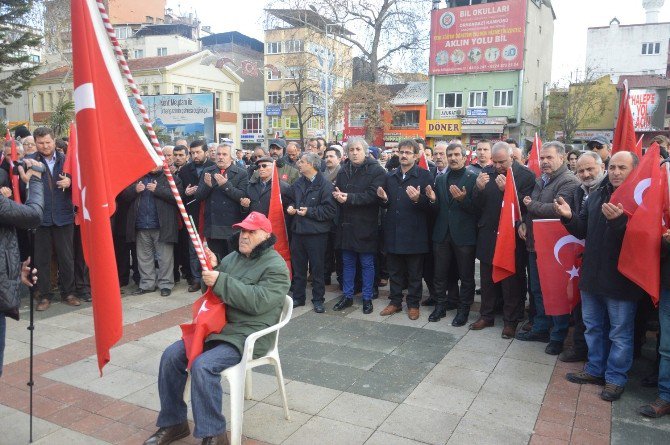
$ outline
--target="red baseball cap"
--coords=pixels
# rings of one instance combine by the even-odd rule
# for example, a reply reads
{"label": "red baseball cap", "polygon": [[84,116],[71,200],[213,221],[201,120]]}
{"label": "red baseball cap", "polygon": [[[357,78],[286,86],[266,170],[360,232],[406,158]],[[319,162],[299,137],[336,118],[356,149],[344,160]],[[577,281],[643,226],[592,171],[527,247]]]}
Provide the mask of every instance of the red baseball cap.
{"label": "red baseball cap", "polygon": [[268,233],[272,233],[272,227],[271,223],[267,217],[261,213],[253,211],[241,222],[233,225],[232,227],[251,231],[260,229]]}

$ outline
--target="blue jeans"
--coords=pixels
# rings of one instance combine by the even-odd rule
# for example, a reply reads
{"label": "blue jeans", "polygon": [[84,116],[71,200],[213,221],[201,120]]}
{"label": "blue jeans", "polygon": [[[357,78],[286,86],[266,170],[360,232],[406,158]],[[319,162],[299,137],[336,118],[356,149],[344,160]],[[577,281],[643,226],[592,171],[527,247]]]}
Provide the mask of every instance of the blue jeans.
{"label": "blue jeans", "polygon": [[[196,438],[216,436],[226,432],[226,423],[222,410],[222,390],[220,372],[239,363],[242,358],[238,350],[228,343],[218,343],[217,345],[205,351],[195,359],[191,369],[191,401],[195,426],[193,434]],[[171,345],[163,352],[160,363],[158,385],[161,408],[157,421],[158,428],[173,426],[187,421],[187,406],[183,399],[183,395],[187,379],[186,367],[188,362],[183,341],[179,340]]]}
{"label": "blue jeans", "polygon": [[357,266],[357,262],[360,258],[362,277],[362,294],[363,300],[371,300],[373,295],[373,289],[375,277],[375,253],[360,253],[348,250],[342,250],[343,272],[343,281],[342,285],[344,296],[353,300],[354,290],[354,284]]}
{"label": "blue jeans", "polygon": [[620,386],[624,386],[628,379],[627,374],[633,362],[634,330],[637,302],[609,298],[603,295],[581,291],[583,319],[586,328],[585,337],[588,348],[588,360],[583,370],[594,377],[604,377],[606,382]]}
{"label": "blue jeans", "polygon": [[659,347],[659,352],[660,356],[658,386],[659,390],[659,397],[665,401],[670,402],[670,289],[662,289],[660,298],[659,309],[659,319],[661,330],[661,335]]}
{"label": "blue jeans", "polygon": [[5,342],[6,330],[6,319],[4,314],[0,314],[0,377],[2,374],[3,363],[4,355]]}
{"label": "blue jeans", "polygon": [[569,327],[569,314],[557,316],[547,316],[545,313],[537,263],[537,256],[536,252],[529,252],[529,261],[530,283],[531,292],[534,298],[536,314],[533,320],[533,332],[541,333],[549,331],[549,324],[551,318],[552,326],[550,336],[550,341],[557,341],[562,343],[566,338]]}

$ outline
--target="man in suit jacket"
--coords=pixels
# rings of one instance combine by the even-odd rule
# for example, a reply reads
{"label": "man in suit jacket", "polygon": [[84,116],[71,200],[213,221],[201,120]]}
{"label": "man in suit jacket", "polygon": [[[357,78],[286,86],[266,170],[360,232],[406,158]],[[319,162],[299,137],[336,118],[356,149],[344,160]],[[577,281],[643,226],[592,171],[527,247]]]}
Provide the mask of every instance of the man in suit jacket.
{"label": "man in suit jacket", "polygon": [[476,185],[473,191],[473,202],[480,212],[479,227],[476,252],[476,256],[480,261],[482,300],[479,319],[469,327],[474,330],[480,330],[494,325],[494,308],[497,297],[501,294],[504,302],[503,312],[504,328],[502,334],[502,338],[513,338],[519,321],[523,319],[525,298],[523,290],[525,281],[525,265],[527,258],[524,241],[517,237],[516,254],[516,266],[517,274],[495,284],[492,278],[493,262],[503,195],[505,187],[507,169],[511,167],[519,199],[522,217],[527,212],[522,199],[530,195],[534,187],[535,177],[533,172],[512,160],[512,148],[505,142],[498,142],[493,146],[492,153],[493,164],[483,169],[476,181]]}
{"label": "man in suit jacket", "polygon": [[[457,313],[452,322],[452,326],[463,326],[467,321],[470,308],[474,300],[475,284],[474,272],[477,231],[477,213],[472,201],[472,192],[478,175],[465,167],[465,150],[458,141],[447,145],[446,152],[449,170],[437,177],[434,191],[430,187],[426,190],[426,194],[437,217],[432,236],[433,246],[435,291],[437,300],[435,308],[429,317],[429,321],[433,322],[445,317],[447,310],[457,308]],[[461,281],[461,287],[458,301],[448,301],[447,292],[448,273],[454,263],[456,264]]]}

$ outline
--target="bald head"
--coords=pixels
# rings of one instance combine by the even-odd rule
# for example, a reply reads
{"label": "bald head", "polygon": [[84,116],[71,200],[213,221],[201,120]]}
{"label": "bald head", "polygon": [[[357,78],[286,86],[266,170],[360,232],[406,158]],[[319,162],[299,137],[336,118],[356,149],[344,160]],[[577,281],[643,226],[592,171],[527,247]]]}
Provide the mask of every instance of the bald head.
{"label": "bald head", "polygon": [[626,151],[621,151],[616,153],[611,157],[608,168],[608,177],[610,182],[614,188],[619,187],[625,180],[632,171],[636,168],[639,161],[638,157],[633,153]]}

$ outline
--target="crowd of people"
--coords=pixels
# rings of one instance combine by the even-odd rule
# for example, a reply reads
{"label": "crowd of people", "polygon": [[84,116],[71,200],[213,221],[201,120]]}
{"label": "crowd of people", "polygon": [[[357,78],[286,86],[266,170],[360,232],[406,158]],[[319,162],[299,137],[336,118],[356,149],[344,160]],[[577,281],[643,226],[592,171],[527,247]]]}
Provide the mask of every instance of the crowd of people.
{"label": "crowd of people", "polygon": [[[466,326],[476,293],[482,294],[478,319],[469,325],[471,330],[493,329],[497,314],[502,313],[502,338],[546,343],[545,352],[567,362],[586,361],[584,371],[566,375],[571,382],[604,385],[601,398],[614,401],[622,395],[634,357],[639,355],[655,311],[648,295],[616,269],[628,216],[608,199],[640,162],[636,155],[626,150],[612,155],[612,146],[607,139],[599,135],[588,142],[586,151],[574,150],[557,141],[545,143],[539,151],[540,178],[525,165],[528,154],[516,141],[478,141],[471,154],[461,140],[441,141],[428,148],[423,140],[405,139],[389,152],[368,145],[364,138],[352,137],[344,145],[328,144],[321,138],[306,140],[304,152],[298,143],[275,139],[247,154],[230,143],[208,144],[202,140],[178,140],[163,150],[189,215],[218,260],[237,250],[238,223],[255,212],[268,216],[273,172],[277,170],[291,253],[292,277],[290,290],[294,307],[306,305],[309,281],[314,312],[324,313],[325,286],[337,281],[342,293],[332,310],[346,310],[360,294],[363,314],[371,314],[381,286],[389,285],[389,300],[378,314],[388,316],[405,310],[409,319],[417,320],[423,307],[430,322],[441,322],[449,312],[452,326]],[[118,197],[113,229],[120,285],[137,284],[133,296],[157,291],[167,298],[178,280],[187,280],[189,292],[198,292],[206,282],[162,168],[157,168],[126,188]],[[54,288],[66,304],[77,306],[91,297],[72,205],[70,177],[63,173],[64,156],[51,129],[42,127],[20,138],[22,155],[44,164],[44,215],[34,237],[38,281],[33,294],[39,311],[48,310]],[[580,278],[582,301],[573,312],[551,317],[545,313],[534,244],[533,220],[559,218],[571,234],[586,241]],[[670,230],[658,242],[663,244],[658,373],[646,380],[659,387],[659,400],[642,408],[641,413],[654,418],[670,412]],[[516,185],[522,219],[517,227],[516,273],[500,282],[493,281],[493,264],[502,200],[510,171]],[[22,260],[31,252],[27,237],[19,237]],[[0,178],[2,195],[11,197],[11,185],[5,176]],[[662,157],[667,158],[668,138],[658,136]],[[572,324],[572,338],[565,342]],[[479,267],[479,284],[474,277]]]}

